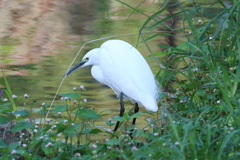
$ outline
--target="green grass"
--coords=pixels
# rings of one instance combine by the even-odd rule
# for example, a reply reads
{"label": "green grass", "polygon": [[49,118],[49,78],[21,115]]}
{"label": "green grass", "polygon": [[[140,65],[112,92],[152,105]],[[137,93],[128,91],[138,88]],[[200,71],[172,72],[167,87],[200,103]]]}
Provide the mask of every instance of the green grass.
{"label": "green grass", "polygon": [[[160,31],[167,28],[170,32],[163,34],[156,34],[145,39],[139,33],[139,41],[148,44],[148,40],[157,38],[162,35],[168,36],[174,33],[181,35],[180,39],[181,43],[174,47],[162,43],[158,44],[165,50],[152,54],[157,62],[163,64],[167,69],[158,68],[157,78],[163,89],[167,88],[174,97],[169,97],[161,101],[161,108],[165,108],[154,120],[149,121],[149,125],[142,128],[138,128],[133,131],[133,140],[127,135],[135,126],[129,126],[125,124],[136,116],[140,118],[142,114],[151,114],[142,112],[132,116],[131,113],[125,113],[123,117],[115,117],[105,122],[110,128],[104,128],[93,123],[106,114],[97,113],[92,109],[87,108],[81,98],[85,90],[78,90],[71,93],[64,94],[60,96],[72,98],[64,100],[63,104],[55,105],[50,111],[51,115],[56,118],[48,117],[54,121],[47,123],[45,117],[50,106],[45,103],[39,113],[43,120],[37,125],[29,110],[16,110],[15,102],[11,97],[11,90],[5,78],[7,93],[11,103],[3,102],[0,106],[0,114],[4,116],[0,118],[0,124],[6,123],[10,117],[18,123],[10,130],[14,133],[27,129],[31,136],[21,135],[18,140],[22,141],[21,145],[17,142],[7,144],[6,140],[0,140],[0,159],[9,159],[20,157],[27,159],[182,159],[215,159],[219,160],[224,159],[240,159],[240,84],[240,45],[239,40],[240,2],[235,0],[230,8],[226,8],[222,1],[218,0],[203,4],[196,1],[190,1],[187,8],[185,3],[175,2],[172,6],[165,3],[161,6],[168,6],[149,15],[123,1],[117,0],[122,4],[132,8],[134,12],[138,12],[146,16],[146,20],[139,32],[151,30]],[[180,20],[184,27],[175,29],[166,21],[177,16],[181,16]],[[179,5],[173,14],[162,19],[157,18],[165,11],[175,5]],[[110,129],[117,120],[121,122],[124,132],[119,131],[115,132]],[[210,18],[205,18],[205,11],[218,8],[219,12],[213,12]],[[100,137],[105,136],[107,139],[99,139],[99,142],[92,142],[89,136]],[[172,71],[167,68],[178,68],[179,65],[188,67],[184,69]]]}

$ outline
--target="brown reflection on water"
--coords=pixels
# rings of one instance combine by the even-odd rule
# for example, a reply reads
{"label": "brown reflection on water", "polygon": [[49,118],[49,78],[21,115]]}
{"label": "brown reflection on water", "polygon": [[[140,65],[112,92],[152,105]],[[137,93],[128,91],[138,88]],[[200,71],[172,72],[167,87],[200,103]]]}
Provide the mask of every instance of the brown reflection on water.
{"label": "brown reflection on water", "polygon": [[[66,72],[68,66],[75,56],[78,50],[84,42],[98,38],[121,34],[137,32],[145,20],[141,14],[135,13],[128,17],[133,10],[113,0],[101,0],[97,1],[93,0],[24,0],[2,0],[0,3],[0,65],[3,69],[11,87],[13,93],[24,99],[17,101],[20,110],[24,106],[23,103],[28,103],[27,107],[40,108],[43,102],[51,103],[62,79],[62,75]],[[90,67],[76,71],[66,78],[59,92],[64,93],[71,92],[73,87],[84,85],[87,89],[82,98],[86,98],[89,100],[86,105],[91,108],[95,108],[98,113],[103,111],[110,116],[106,116],[95,124],[104,125],[107,119],[119,114],[119,101],[113,91],[107,87],[100,84],[93,79],[90,73]],[[86,45],[74,64],[81,60],[82,56],[91,49],[98,47],[106,40],[102,40]],[[132,36],[119,37],[135,46],[138,36]],[[150,54],[144,44],[140,44],[138,48],[145,57]],[[150,42],[153,52],[158,51],[157,42],[158,41],[154,40]],[[133,105],[128,101],[126,101],[126,113]],[[147,13],[151,14],[156,11],[152,5]],[[0,87],[4,85],[2,74],[0,74]],[[26,100],[22,97],[26,92],[31,97]],[[143,6],[147,7],[154,2],[149,0]],[[54,104],[61,104],[59,95]],[[134,2],[129,2],[132,6],[136,6],[140,3]],[[144,118],[141,119],[137,123],[144,123]],[[140,111],[146,111],[141,106]],[[33,101],[38,102],[33,106]],[[154,61],[149,60],[150,63]]]}

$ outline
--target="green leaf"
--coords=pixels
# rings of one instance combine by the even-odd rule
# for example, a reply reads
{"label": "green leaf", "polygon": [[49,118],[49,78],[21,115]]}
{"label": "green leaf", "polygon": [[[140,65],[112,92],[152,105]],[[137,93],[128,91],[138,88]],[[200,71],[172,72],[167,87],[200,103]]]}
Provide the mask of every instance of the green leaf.
{"label": "green leaf", "polygon": [[78,116],[81,116],[86,118],[95,119],[100,119],[100,116],[95,112],[91,109],[87,109],[83,108],[85,109],[80,109],[78,113]]}
{"label": "green leaf", "polygon": [[24,129],[31,128],[33,127],[31,123],[29,122],[21,122],[17,123],[12,129],[12,132],[18,132]]}
{"label": "green leaf", "polygon": [[92,129],[90,132],[90,134],[97,134],[101,132],[103,132],[99,129]]}
{"label": "green leaf", "polygon": [[88,134],[97,134],[103,131],[99,130],[101,129],[97,129],[85,128],[87,129],[83,130],[83,133]]}
{"label": "green leaf", "polygon": [[114,120],[122,122],[124,121],[124,118],[119,116],[116,116],[111,119]]}
{"label": "green leaf", "polygon": [[138,117],[146,113],[143,112],[139,112],[137,113],[136,113],[133,115],[129,117],[129,119],[133,119]]}
{"label": "green leaf", "polygon": [[13,142],[15,143],[10,143],[8,146],[8,151],[10,152],[15,149],[19,146],[19,142]]}
{"label": "green leaf", "polygon": [[113,121],[107,120],[106,123],[108,126],[113,126],[115,123]]}
{"label": "green leaf", "polygon": [[0,118],[0,124],[4,124],[10,121],[11,121],[11,119],[7,117],[1,115]]}
{"label": "green leaf", "polygon": [[78,129],[83,125],[81,124],[76,124],[72,126],[69,126],[65,131],[66,134],[68,134],[72,133]]}
{"label": "green leaf", "polygon": [[16,115],[25,116],[30,114],[28,111],[24,110],[17,110],[13,112],[13,115]]}
{"label": "green leaf", "polygon": [[66,93],[62,94],[59,94],[64,97],[76,98],[76,99],[80,98],[81,94],[79,93]]}
{"label": "green leaf", "polygon": [[52,112],[62,112],[67,111],[68,107],[68,105],[63,105],[65,106],[59,105],[55,105],[54,109],[49,110]]}
{"label": "green leaf", "polygon": [[11,111],[13,110],[8,107],[5,107],[0,109],[0,113],[12,112]]}
{"label": "green leaf", "polygon": [[108,145],[118,145],[120,143],[120,139],[119,139],[114,138],[109,140],[105,143]]}
{"label": "green leaf", "polygon": [[8,147],[7,146],[7,145],[4,141],[0,140],[0,148]]}

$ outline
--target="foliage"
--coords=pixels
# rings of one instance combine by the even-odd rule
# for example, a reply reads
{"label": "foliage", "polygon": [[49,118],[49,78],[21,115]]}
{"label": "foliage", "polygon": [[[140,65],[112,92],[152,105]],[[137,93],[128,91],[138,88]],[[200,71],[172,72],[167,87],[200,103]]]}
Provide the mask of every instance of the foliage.
{"label": "foliage", "polygon": [[[240,94],[239,90],[240,70],[239,12],[240,6],[238,1],[232,1],[232,5],[227,5],[220,0],[216,0],[210,4],[203,5],[193,0],[192,7],[186,7],[185,3],[179,2],[168,4],[169,0],[162,4],[163,8],[150,16],[122,1],[117,1],[147,17],[139,32],[150,30],[169,29],[168,33],[156,34],[145,39],[140,33],[143,42],[147,44],[148,40],[162,36],[170,36],[177,32],[183,35],[180,44],[175,47],[161,43],[159,44],[165,51],[153,53],[158,63],[162,63],[168,68],[159,70],[157,77],[163,88],[167,87],[172,96],[166,98],[166,102],[161,103],[163,109],[154,121],[149,120],[149,125],[141,129],[137,129],[132,126],[124,125],[129,121],[146,113],[141,112],[133,115],[129,112],[120,117],[114,117],[106,121],[109,128],[95,125],[94,122],[105,115],[101,113],[97,113],[92,109],[86,108],[86,103],[81,101],[83,89],[71,93],[61,94],[63,103],[50,109],[49,104],[44,104],[38,113],[42,118],[40,122],[36,121],[29,110],[17,110],[9,85],[5,80],[9,101],[0,105],[0,125],[15,119],[16,125],[9,131],[20,134],[17,140],[9,144],[4,140],[0,140],[0,159],[10,159],[21,157],[29,159],[147,159],[240,159],[240,117]],[[183,23],[183,28],[174,29],[165,21],[182,15]],[[178,6],[179,10],[163,19],[158,18],[165,11],[174,6]],[[115,121],[120,121],[124,132],[110,130]],[[107,139],[94,142],[90,139],[91,135],[104,135]],[[188,66],[183,70],[169,70],[169,68],[178,67],[179,64]],[[215,9],[210,17],[204,14],[210,9]],[[54,119],[46,119],[45,115],[49,112]],[[22,132],[25,128],[28,134]],[[132,132],[132,138],[128,135]]]}

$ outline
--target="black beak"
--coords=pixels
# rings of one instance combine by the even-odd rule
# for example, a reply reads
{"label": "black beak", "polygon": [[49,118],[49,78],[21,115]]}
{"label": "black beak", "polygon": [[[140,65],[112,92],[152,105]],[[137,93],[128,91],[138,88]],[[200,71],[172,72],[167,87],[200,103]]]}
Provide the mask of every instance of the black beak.
{"label": "black beak", "polygon": [[84,64],[86,63],[86,61],[82,61],[76,65],[66,73],[62,76],[65,77],[74,71],[79,68]]}

